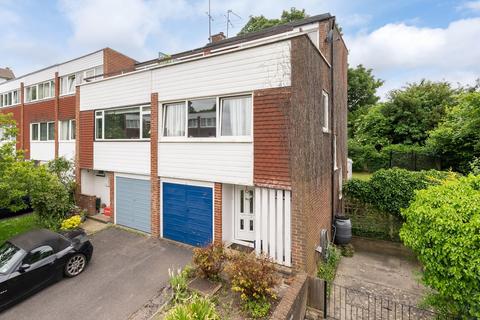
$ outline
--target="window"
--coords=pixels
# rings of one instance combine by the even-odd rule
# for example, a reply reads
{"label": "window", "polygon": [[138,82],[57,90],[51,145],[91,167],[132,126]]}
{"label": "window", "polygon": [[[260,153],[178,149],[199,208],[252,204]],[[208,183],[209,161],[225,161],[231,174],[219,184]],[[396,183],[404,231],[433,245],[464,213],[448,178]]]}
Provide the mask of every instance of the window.
{"label": "window", "polygon": [[43,122],[41,123],[32,123],[31,126],[31,141],[53,141],[54,139],[54,122]]}
{"label": "window", "polygon": [[50,81],[49,81],[34,85],[27,87],[25,92],[26,98],[26,102],[30,102],[49,98],[54,97],[55,93],[55,85],[53,80],[52,80]]}
{"label": "window", "polygon": [[166,104],[163,107],[163,136],[185,136],[186,106],[185,102]]}
{"label": "window", "polygon": [[75,140],[75,120],[65,120],[59,122],[59,128],[60,132],[59,136],[61,141]]}
{"label": "window", "polygon": [[188,101],[188,137],[216,137],[216,98],[210,98],[206,99],[192,100]]}
{"label": "window", "polygon": [[8,272],[14,265],[17,265],[20,260],[25,253],[26,252],[19,248],[8,242],[6,242],[0,246],[0,274],[4,274]]}
{"label": "window", "polygon": [[141,107],[133,107],[118,109],[98,111],[96,113],[96,122],[95,135],[98,140],[104,139],[108,140],[123,139],[146,139],[150,138],[150,106],[143,106]]}
{"label": "window", "polygon": [[221,98],[221,136],[248,136],[251,134],[252,104],[251,96],[243,96],[239,97]]}
{"label": "window", "polygon": [[322,94],[323,104],[323,131],[325,132],[329,132],[329,95],[324,90]]}
{"label": "window", "polygon": [[69,94],[75,93],[76,86],[86,82],[85,79],[89,77],[88,81],[98,80],[98,79],[104,78],[100,76],[103,74],[103,66],[97,66],[97,67],[67,75],[61,77],[60,82],[61,86],[60,90],[60,94],[64,95]]}
{"label": "window", "polygon": [[54,253],[53,249],[49,246],[42,246],[33,250],[27,255],[23,261],[24,264],[29,264],[31,265],[44,259],[50,256]]}
{"label": "window", "polygon": [[1,94],[0,95],[0,107],[15,105],[19,103],[19,90],[16,90],[8,92]]}

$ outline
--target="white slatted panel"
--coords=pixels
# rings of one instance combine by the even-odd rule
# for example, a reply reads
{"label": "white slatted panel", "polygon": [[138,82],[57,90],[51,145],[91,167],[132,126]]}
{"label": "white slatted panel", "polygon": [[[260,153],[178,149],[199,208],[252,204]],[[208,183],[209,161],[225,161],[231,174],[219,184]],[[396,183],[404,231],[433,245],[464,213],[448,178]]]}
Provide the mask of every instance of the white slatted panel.
{"label": "white slatted panel", "polygon": [[287,266],[291,266],[291,219],[290,214],[291,202],[290,191],[261,188],[255,188],[255,201],[256,205],[255,209],[257,229],[255,243],[257,254],[264,254],[277,263]]}

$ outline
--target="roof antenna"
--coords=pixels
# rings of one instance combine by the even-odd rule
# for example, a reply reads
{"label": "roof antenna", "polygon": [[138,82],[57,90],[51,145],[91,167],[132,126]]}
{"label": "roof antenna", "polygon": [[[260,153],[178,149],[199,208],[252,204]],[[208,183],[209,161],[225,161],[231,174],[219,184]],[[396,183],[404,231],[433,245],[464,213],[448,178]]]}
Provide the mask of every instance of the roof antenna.
{"label": "roof antenna", "polygon": [[230,25],[233,29],[234,26],[231,21],[230,18],[230,14],[232,14],[241,19],[242,19],[241,17],[230,9],[227,12],[226,19],[227,17],[226,28],[226,36],[228,39],[229,35],[229,27]]}
{"label": "roof antenna", "polygon": [[206,12],[207,15],[209,19],[209,43],[213,42],[212,41],[211,36],[211,22],[214,21],[213,17],[211,15],[211,0],[209,0],[208,5],[208,12]]}

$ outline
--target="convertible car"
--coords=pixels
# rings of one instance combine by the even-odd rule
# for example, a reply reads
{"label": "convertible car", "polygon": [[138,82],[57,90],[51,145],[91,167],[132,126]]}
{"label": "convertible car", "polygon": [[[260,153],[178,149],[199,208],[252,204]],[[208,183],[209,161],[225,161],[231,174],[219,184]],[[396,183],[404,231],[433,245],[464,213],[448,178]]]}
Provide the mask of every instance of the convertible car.
{"label": "convertible car", "polygon": [[84,231],[76,230],[60,234],[44,229],[38,229],[14,237],[0,246],[0,312],[52,283],[56,282],[64,277],[75,277],[83,271],[92,257],[93,247]]}

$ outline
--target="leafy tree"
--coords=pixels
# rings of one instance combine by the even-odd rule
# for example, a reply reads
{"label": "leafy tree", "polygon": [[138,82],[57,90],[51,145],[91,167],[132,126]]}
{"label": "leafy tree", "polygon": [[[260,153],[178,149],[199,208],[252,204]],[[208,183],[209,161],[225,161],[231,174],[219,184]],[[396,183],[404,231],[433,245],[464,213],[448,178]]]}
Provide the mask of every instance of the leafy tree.
{"label": "leafy tree", "polygon": [[309,16],[305,13],[305,9],[300,10],[293,7],[288,11],[284,10],[281,15],[280,19],[269,19],[262,15],[258,16],[250,16],[250,19],[237,35],[240,35],[258,31],[274,26],[290,22],[304,19]]}
{"label": "leafy tree", "polygon": [[402,213],[406,221],[400,231],[400,236],[406,246],[411,248],[415,252],[423,267],[422,279],[423,283],[434,290],[425,301],[432,305],[439,311],[464,319],[480,319],[480,176],[471,175],[457,180],[446,181],[441,185],[418,191],[413,202]]}
{"label": "leafy tree", "polygon": [[476,157],[480,157],[480,92],[468,92],[459,95],[457,104],[447,109],[446,115],[438,127],[431,131],[427,144],[434,152],[441,156],[446,165],[450,166],[459,171],[466,172],[470,169],[468,164]]}
{"label": "leafy tree", "polygon": [[348,108],[350,112],[354,112],[362,108],[362,107],[374,105],[379,101],[379,97],[375,94],[378,88],[383,85],[384,81],[375,77],[372,72],[372,69],[367,69],[361,64],[354,68],[348,68]]}
{"label": "leafy tree", "polygon": [[361,115],[354,121],[355,140],[362,145],[371,145],[375,147],[379,150],[385,146],[389,145],[391,142],[388,135],[390,128],[389,119],[383,114],[382,110],[384,106],[381,104],[370,107],[365,114]]}
{"label": "leafy tree", "polygon": [[451,88],[451,85],[447,82],[435,82],[423,80],[419,83],[408,84],[405,88],[391,91],[387,100],[382,109],[382,113],[388,118],[389,126],[388,139],[395,144],[424,144],[428,136],[428,132],[434,129],[444,116],[447,107],[455,104],[455,97],[458,91]]}

